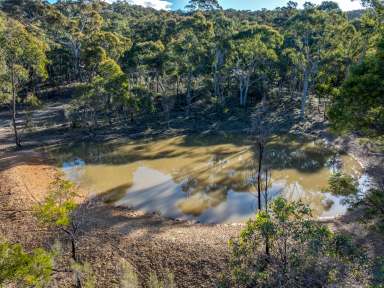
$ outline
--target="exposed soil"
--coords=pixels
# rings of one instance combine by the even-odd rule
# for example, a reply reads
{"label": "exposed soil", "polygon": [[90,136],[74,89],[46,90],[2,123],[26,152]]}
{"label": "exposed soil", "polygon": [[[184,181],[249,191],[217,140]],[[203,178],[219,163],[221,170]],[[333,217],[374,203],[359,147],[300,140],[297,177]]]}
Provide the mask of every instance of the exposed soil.
{"label": "exposed soil", "polygon": [[[143,285],[148,279],[149,274],[155,272],[161,278],[163,273],[170,271],[174,274],[177,287],[213,287],[222,273],[228,273],[228,240],[239,233],[241,225],[202,225],[165,219],[157,215],[145,215],[139,212],[111,206],[95,201],[86,212],[85,219],[78,245],[80,260],[90,262],[97,277],[97,287],[119,287],[120,263],[122,258],[128,261],[135,267]],[[33,214],[33,207],[39,203],[50,190],[50,185],[60,174],[55,167],[50,165],[45,155],[31,151],[1,153],[0,160],[0,235],[13,243],[20,243],[29,250],[41,246],[48,248],[54,244],[53,235],[59,233],[41,226],[36,220]],[[68,287],[72,285],[71,278],[71,273],[56,273],[53,287]],[[57,263],[57,270],[63,269],[62,265],[69,261],[69,244],[65,239],[65,235],[60,235],[64,243],[63,250],[63,256]]]}
{"label": "exposed soil", "polygon": [[[80,259],[91,263],[97,278],[97,287],[119,287],[120,267],[121,258],[129,261],[135,268],[144,286],[151,272],[155,272],[161,277],[168,270],[173,273],[178,287],[214,287],[221,275],[229,272],[227,263],[229,259],[228,240],[237,235],[243,225],[205,225],[167,219],[154,214],[148,215],[127,209],[110,206],[96,199],[88,208],[78,245]],[[69,244],[64,235],[41,226],[36,220],[33,214],[33,207],[46,196],[52,183],[60,174],[52,161],[45,155],[32,150],[13,151],[13,139],[6,112],[0,112],[0,236],[12,242],[19,242],[28,250],[42,246],[48,248],[53,245],[55,237],[60,236],[63,243],[63,255],[56,264],[58,270],[63,269],[63,263],[69,263]],[[25,146],[31,148],[60,143],[70,138],[88,136],[87,132],[82,131],[74,133],[69,130],[66,124],[61,122],[64,116],[62,103],[55,103],[35,113],[32,118],[36,128],[31,132],[27,132]],[[351,232],[369,251],[372,256],[384,255],[384,242],[381,236],[366,230],[363,225],[357,222],[358,212],[327,222],[333,229]],[[370,154],[360,147],[355,137],[334,139],[322,134],[322,125],[317,128],[308,128],[311,135],[332,140],[331,143],[352,154],[372,176],[382,177],[382,158]],[[67,272],[57,272],[51,287],[68,287],[72,285],[72,274]]]}

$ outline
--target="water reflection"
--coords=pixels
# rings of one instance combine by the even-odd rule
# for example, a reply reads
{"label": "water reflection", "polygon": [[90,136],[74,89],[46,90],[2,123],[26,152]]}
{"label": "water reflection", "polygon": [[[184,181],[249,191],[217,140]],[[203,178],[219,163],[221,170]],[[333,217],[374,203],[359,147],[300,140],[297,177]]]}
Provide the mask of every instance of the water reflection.
{"label": "water reflection", "polygon": [[[107,202],[142,210],[146,212],[157,212],[168,217],[194,220],[206,223],[242,222],[255,214],[257,203],[255,162],[253,148],[248,139],[243,138],[196,136],[195,138],[179,137],[164,139],[106,143],[86,143],[76,144],[52,152],[61,162],[64,171],[70,179],[91,192],[104,195]],[[331,217],[345,213],[347,209],[343,198],[321,192],[326,187],[330,173],[341,170],[356,177],[360,175],[359,165],[351,157],[336,154],[312,142],[300,142],[284,139],[274,139],[268,144],[264,162],[271,170],[271,178],[268,197],[273,198],[280,194],[290,200],[301,200],[311,206],[315,217]]]}

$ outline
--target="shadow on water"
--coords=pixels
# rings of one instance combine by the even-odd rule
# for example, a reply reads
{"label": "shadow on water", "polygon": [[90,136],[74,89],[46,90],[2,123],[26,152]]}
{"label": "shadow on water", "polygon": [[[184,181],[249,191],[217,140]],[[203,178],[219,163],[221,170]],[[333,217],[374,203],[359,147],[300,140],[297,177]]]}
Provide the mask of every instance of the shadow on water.
{"label": "shadow on water", "polygon": [[[186,219],[193,219],[207,223],[239,221],[253,215],[256,207],[254,193],[256,187],[254,183],[257,151],[249,137],[229,134],[223,135],[192,135],[172,137],[164,137],[136,140],[87,143],[83,142],[75,143],[50,151],[65,170],[68,176],[83,187],[103,196],[104,202],[131,207],[148,212],[158,212],[167,217]],[[271,188],[276,195],[283,193],[292,198],[306,199],[316,206],[318,211],[329,210],[334,203],[338,206],[340,201],[333,199],[324,205],[320,191],[327,183],[330,171],[328,160],[336,154],[309,140],[299,140],[281,136],[272,138],[267,146],[264,163],[272,172],[273,183]],[[335,209],[336,213],[342,211]]]}
{"label": "shadow on water", "polygon": [[130,183],[128,184],[124,184],[110,189],[106,191],[102,192],[98,195],[103,202],[107,204],[112,204],[118,201],[123,198],[126,193],[126,191],[133,185]]}
{"label": "shadow on water", "polygon": [[[106,142],[75,142],[61,146],[53,147],[50,151],[59,162],[68,161],[77,158],[84,160],[88,164],[119,165],[148,160],[156,160],[166,158],[173,158],[193,156],[202,151],[193,151],[199,148],[207,148],[206,153],[211,154],[214,159],[220,160],[224,160],[234,154],[234,149],[228,149],[228,146],[248,149],[254,153],[252,157],[257,158],[257,149],[252,141],[249,137],[229,134],[221,135],[193,135],[181,136],[167,139],[163,137],[135,140],[125,140]],[[291,139],[290,137],[275,137],[266,147],[265,163],[271,169],[285,169],[289,168],[296,169],[302,172],[313,173],[322,168],[333,152],[320,146],[313,145],[313,141],[304,139],[299,141]],[[151,149],[154,143],[160,143],[165,140],[164,145],[157,145]]]}

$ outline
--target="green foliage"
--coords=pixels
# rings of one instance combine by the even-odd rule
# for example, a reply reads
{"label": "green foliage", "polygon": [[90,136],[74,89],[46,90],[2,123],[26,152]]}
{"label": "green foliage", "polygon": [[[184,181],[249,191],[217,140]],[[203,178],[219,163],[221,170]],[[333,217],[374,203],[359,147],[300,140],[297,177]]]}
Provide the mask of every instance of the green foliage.
{"label": "green foliage", "polygon": [[373,133],[379,133],[384,131],[384,104],[382,95],[384,90],[384,37],[379,44],[375,53],[366,57],[363,62],[353,67],[349,76],[342,86],[341,93],[335,96],[333,100],[332,106],[329,111],[329,116],[335,129],[341,131],[358,129]]}
{"label": "green foliage", "polygon": [[163,53],[165,50],[164,44],[159,40],[157,41],[148,41],[136,44],[129,50],[125,56],[126,65],[128,70],[131,67],[137,69],[144,69],[148,68],[149,69],[154,68],[158,70],[161,70],[163,63]]}
{"label": "green foliage", "polygon": [[358,192],[357,185],[356,181],[354,180],[352,176],[338,172],[331,175],[328,181],[329,186],[326,190],[330,192],[334,195],[341,196],[349,196],[354,195]]}
{"label": "green foliage", "polygon": [[6,285],[10,283],[17,283],[17,287],[46,287],[51,278],[53,266],[53,255],[41,248],[35,249],[30,253],[25,252],[20,244],[12,244],[2,241],[0,243],[0,285]]}
{"label": "green foliage", "polygon": [[107,118],[111,124],[111,120],[114,111],[118,111],[127,118],[127,114],[137,109],[138,105],[131,92],[129,82],[127,75],[122,72],[121,68],[114,60],[109,58],[99,64],[97,74],[89,84],[83,90],[81,96],[72,102],[73,106],[69,114],[74,126],[85,126],[84,124],[93,127],[97,126],[97,123],[100,118]]}
{"label": "green foliage", "polygon": [[70,181],[59,179],[53,185],[53,189],[43,203],[36,206],[35,209],[35,213],[39,220],[43,223],[59,227],[65,227],[69,225],[71,221],[71,213],[76,209],[77,205],[74,199],[76,195],[76,190],[74,184]]}
{"label": "green foliage", "polygon": [[45,66],[47,63],[45,52],[47,48],[46,43],[42,41],[29,32],[25,26],[19,22],[8,17],[4,22],[3,28],[0,32],[0,46],[6,62],[9,67],[13,65],[18,65],[24,68],[35,72],[38,77],[46,78],[47,74]]}
{"label": "green foliage", "polygon": [[110,4],[98,1],[58,1],[54,4],[37,1],[5,1],[0,5],[5,14],[1,16],[0,29],[2,49],[8,53],[0,53],[0,80],[2,84],[0,100],[10,99],[9,60],[17,59],[14,68],[19,79],[18,90],[23,93],[38,87],[62,85],[81,81],[88,91],[80,97],[75,97],[69,113],[76,127],[90,127],[117,122],[133,122],[137,118],[153,117],[155,112],[168,114],[184,110],[188,112],[213,109],[217,112],[223,109],[236,113],[238,107],[224,106],[235,101],[240,94],[239,106],[254,105],[261,99],[272,99],[278,101],[279,97],[290,97],[292,104],[302,95],[303,109],[313,108],[305,105],[304,96],[314,94],[327,106],[331,102],[329,115],[335,128],[381,130],[383,110],[379,97],[380,91],[380,53],[375,53],[379,37],[382,32],[382,5],[377,1],[366,1],[372,8],[350,19],[338,7],[334,2],[326,1],[319,5],[306,3],[305,9],[297,9],[297,4],[293,2],[274,10],[248,11],[221,10],[217,0],[193,0],[188,7],[194,11],[187,13],[159,11],[144,8],[120,1]]}
{"label": "green foliage", "polygon": [[265,60],[277,61],[277,56],[276,51],[282,43],[282,38],[280,34],[275,30],[270,27],[266,26],[256,26],[240,32],[236,36],[235,34],[234,39],[231,43],[233,54],[234,62],[239,63],[236,65],[242,65],[247,66],[257,64],[261,65]]}
{"label": "green foliage", "polygon": [[366,223],[370,224],[371,228],[384,234],[384,190],[382,185],[377,188],[372,188],[368,190],[365,194],[356,198],[353,203],[355,207],[361,207],[363,214],[362,221]]}
{"label": "green foliage", "polygon": [[113,78],[122,74],[122,71],[119,65],[112,59],[107,59],[102,62],[101,63],[98,70],[98,76],[99,76],[108,80],[109,79]]}
{"label": "green foliage", "polygon": [[9,18],[4,19],[0,13],[0,65],[3,66],[0,70],[0,83],[2,87],[0,91],[0,104],[9,103],[12,110],[12,121],[14,132],[16,145],[19,149],[21,146],[21,141],[17,131],[16,116],[16,103],[18,100],[20,90],[28,91],[33,85],[35,81],[41,80],[47,77],[46,65],[48,61],[45,54],[47,47],[46,43],[28,31],[24,24],[16,20]]}
{"label": "green foliage", "polygon": [[[321,287],[348,282],[346,278],[361,281],[357,276],[364,272],[364,266],[355,267],[362,264],[365,259],[358,248],[353,243],[350,237],[340,234],[334,234],[327,227],[310,219],[310,209],[298,201],[290,203],[282,198],[277,198],[271,204],[268,211],[262,211],[258,212],[255,219],[249,221],[241,233],[239,238],[230,242],[232,253],[230,265],[231,269],[231,278],[226,280],[229,286],[244,287]],[[268,245],[269,249],[264,252],[264,245]]]}

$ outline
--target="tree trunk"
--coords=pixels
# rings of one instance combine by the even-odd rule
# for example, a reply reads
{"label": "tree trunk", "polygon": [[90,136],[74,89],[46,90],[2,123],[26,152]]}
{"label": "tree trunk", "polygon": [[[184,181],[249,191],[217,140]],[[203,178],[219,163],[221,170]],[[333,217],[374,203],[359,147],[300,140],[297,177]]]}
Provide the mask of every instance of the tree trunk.
{"label": "tree trunk", "polygon": [[362,49],[358,62],[358,64],[362,64],[365,58],[367,50],[368,50],[368,38],[366,37],[365,36]]}
{"label": "tree trunk", "polygon": [[219,69],[223,64],[224,60],[223,57],[224,57],[223,53],[220,49],[216,49],[216,53],[215,57],[216,59],[214,67],[214,94],[216,98],[217,96],[218,102],[221,106],[222,105],[224,104],[224,100],[222,88],[221,79],[222,78],[220,74]]}
{"label": "tree trunk", "polygon": [[265,169],[265,188],[264,192],[265,206],[265,210],[268,212],[268,184],[269,179],[268,178],[268,169]]}
{"label": "tree trunk", "polygon": [[247,98],[249,89],[250,76],[248,75],[246,76],[240,76],[239,82],[240,96],[240,106],[245,107],[246,107],[247,102]]}
{"label": "tree trunk", "polygon": [[242,78],[240,78],[239,83],[239,94],[240,92],[239,98],[240,96],[239,102],[240,106],[243,106],[243,90],[244,92],[243,84],[244,86]]}
{"label": "tree trunk", "polygon": [[71,251],[72,259],[76,262],[78,262],[76,250],[76,245],[75,240],[73,236],[70,236],[71,240]]}
{"label": "tree trunk", "polygon": [[190,114],[192,99],[191,93],[192,87],[192,70],[190,69],[188,73],[187,94],[187,115],[190,116]]}
{"label": "tree trunk", "polygon": [[178,99],[179,95],[179,75],[177,75],[176,80],[176,99]]}
{"label": "tree trunk", "polygon": [[156,72],[156,93],[159,93],[159,74],[160,73]]}
{"label": "tree trunk", "polygon": [[250,76],[247,76],[246,79],[245,88],[243,102],[245,108],[247,104],[247,100],[249,88]]}
{"label": "tree trunk", "polygon": [[264,148],[262,143],[260,141],[258,145],[259,146],[258,169],[257,181],[258,183],[258,208],[260,212],[261,210],[261,171],[262,167],[263,153]]}
{"label": "tree trunk", "polygon": [[[75,263],[79,263],[78,262],[76,251],[76,245],[75,240],[72,236],[71,238],[71,248],[72,258]],[[80,273],[77,271],[75,271],[75,286],[76,288],[80,288],[82,287]]]}
{"label": "tree trunk", "polygon": [[15,143],[17,148],[21,148],[21,141],[17,130],[16,119],[16,93],[14,69],[14,65],[12,63],[11,68],[11,72],[12,90],[12,106],[11,104],[12,110],[12,124],[13,126],[15,139]]}
{"label": "tree trunk", "polygon": [[81,50],[81,44],[79,43],[74,43],[73,45],[73,49],[75,61],[75,74],[76,78],[75,80],[81,81],[81,54],[80,56]]}
{"label": "tree trunk", "polygon": [[76,281],[75,287],[77,288],[81,288],[82,287],[81,282],[81,281],[80,277],[79,272],[74,273],[77,275],[75,275]]}
{"label": "tree trunk", "polygon": [[303,89],[301,103],[301,111],[300,116],[301,120],[304,120],[305,115],[305,111],[306,103],[308,97],[309,79],[309,67],[306,67],[304,72],[304,76]]}

